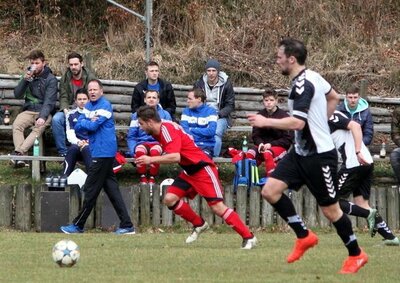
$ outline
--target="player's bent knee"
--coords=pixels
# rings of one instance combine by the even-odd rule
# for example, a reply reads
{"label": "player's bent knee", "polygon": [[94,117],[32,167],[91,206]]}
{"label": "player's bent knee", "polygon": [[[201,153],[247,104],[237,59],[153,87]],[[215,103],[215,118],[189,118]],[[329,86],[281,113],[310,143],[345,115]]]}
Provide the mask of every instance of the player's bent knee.
{"label": "player's bent knee", "polygon": [[163,201],[164,204],[168,207],[172,207],[179,201],[179,197],[173,194],[169,194],[167,193],[164,198]]}

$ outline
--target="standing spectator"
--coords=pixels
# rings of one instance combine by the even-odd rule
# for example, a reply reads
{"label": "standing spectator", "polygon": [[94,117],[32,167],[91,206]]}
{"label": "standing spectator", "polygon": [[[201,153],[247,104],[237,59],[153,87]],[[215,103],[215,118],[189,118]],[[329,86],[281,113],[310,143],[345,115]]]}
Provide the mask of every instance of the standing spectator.
{"label": "standing spectator", "polygon": [[81,55],[75,52],[71,52],[67,58],[69,66],[60,80],[60,94],[59,98],[60,104],[60,111],[55,114],[52,121],[52,130],[55,143],[59,156],[65,156],[67,152],[66,141],[66,115],[74,103],[75,94],[78,89],[87,88],[87,83],[91,80],[96,78],[89,70],[84,67],[83,59]]}
{"label": "standing spectator", "polygon": [[283,193],[288,187],[295,190],[300,189],[302,185],[306,185],[316,199],[323,213],[332,223],[348,251],[349,256],[345,261],[339,273],[355,273],[368,262],[368,255],[360,249],[349,218],[340,208],[338,200],[337,185],[337,152],[330,134],[328,119],[334,111],[339,99],[337,94],[326,80],[317,73],[306,68],[307,49],[302,42],[288,37],[280,42],[277,53],[277,62],[282,74],[290,77],[292,84],[288,99],[288,105],[292,116],[280,119],[267,118],[261,115],[253,114],[247,115],[252,126],[274,128],[286,130],[295,130],[295,147],[279,163],[268,179],[262,190],[262,196],[268,201],[295,232],[297,239],[292,252],[287,258],[287,262],[291,263],[300,259],[307,250],[318,244],[318,237],[311,230],[307,229],[304,222],[297,213],[293,204],[289,197]]}
{"label": "standing spectator", "polygon": [[188,107],[184,108],[181,117],[180,124],[186,133],[190,134],[194,139],[195,144],[203,150],[209,157],[213,156],[215,144],[215,136],[217,125],[217,113],[215,109],[205,104],[206,96],[202,89],[198,88],[189,90],[187,97],[187,101]]}
{"label": "standing spectator", "polygon": [[364,98],[360,97],[359,92],[359,86],[354,85],[347,89],[345,99],[338,107],[338,110],[343,113],[349,118],[359,123],[361,126],[363,134],[363,141],[366,146],[370,145],[372,141],[374,132],[373,125],[373,121],[368,102]]}
{"label": "standing spectator", "polygon": [[[12,155],[26,155],[29,150],[33,145],[36,137],[40,137],[43,133],[46,127],[50,125],[53,111],[54,111],[57,99],[57,79],[52,73],[51,69],[45,64],[45,57],[42,51],[38,50],[34,50],[26,57],[30,62],[30,66],[27,70],[24,76],[20,81],[14,91],[14,97],[20,99],[25,98],[23,106],[22,112],[18,114],[12,126],[13,140],[15,149]],[[21,160],[19,161],[12,161],[16,167],[23,167],[27,164]],[[24,130],[33,126],[32,131],[25,139],[24,134]]]}
{"label": "standing spectator", "polygon": [[[387,224],[379,214],[376,209],[372,209],[369,204],[369,200],[373,175],[373,159],[368,149],[362,141],[362,133],[361,126],[357,123],[349,119],[341,112],[335,111],[329,120],[329,124],[332,136],[335,146],[342,158],[343,162],[338,173],[339,177],[338,187],[339,201],[340,206],[343,212],[347,214],[365,218],[367,221],[369,230],[372,238],[377,231],[383,238],[383,244],[389,246],[399,246],[399,240],[391,231]],[[347,200],[350,194],[353,194],[354,203]]]}
{"label": "standing spectator", "polygon": [[146,66],[145,73],[146,79],[137,84],[134,88],[132,96],[131,107],[132,113],[135,113],[139,107],[144,105],[144,98],[146,90],[156,90],[159,94],[160,103],[163,109],[170,113],[171,118],[175,119],[174,117],[176,109],[176,103],[174,91],[171,83],[160,78],[159,79],[160,69],[158,63],[151,60]]}
{"label": "standing spectator", "polygon": [[75,102],[76,108],[67,112],[66,119],[66,135],[68,140],[71,145],[69,147],[64,161],[63,176],[68,177],[73,171],[78,160],[83,160],[87,172],[88,172],[92,161],[89,145],[89,136],[87,130],[77,131],[76,132],[74,128],[78,120],[80,115],[84,114],[84,108],[89,99],[88,91],[83,88],[77,90],[75,97]]}
{"label": "standing spectator", "polygon": [[[139,127],[137,114],[136,112],[131,115],[131,121],[127,136],[127,141],[129,150],[129,154],[133,157],[137,158],[143,155],[156,156],[160,156],[162,153],[162,149],[158,141]],[[160,101],[158,92],[154,90],[146,90],[144,101],[146,105],[156,108],[161,119],[166,120],[172,120],[172,119],[168,111],[163,110],[159,103]],[[147,178],[146,173],[146,165],[137,165],[137,173],[140,174],[140,184],[146,184],[148,183],[154,185],[156,181],[155,182],[155,178],[158,174],[160,165],[158,164],[149,164],[149,178]]]}
{"label": "standing spectator", "polygon": [[194,85],[195,88],[200,88],[205,92],[207,99],[207,104],[216,110],[218,115],[217,126],[215,138],[214,156],[216,157],[220,156],[222,145],[222,138],[228,127],[230,127],[232,122],[231,115],[235,108],[235,96],[232,83],[225,72],[221,71],[221,65],[216,59],[209,59],[205,66],[205,73]]}
{"label": "standing spectator", "polygon": [[[252,134],[252,139],[256,149],[250,149],[246,154],[247,158],[257,158],[257,164],[260,164],[264,159],[265,163],[266,176],[268,177],[275,170],[276,162],[283,158],[286,154],[293,141],[293,132],[288,130],[283,130],[271,128],[263,128],[253,127]],[[283,110],[278,107],[278,97],[276,92],[271,89],[267,89],[263,94],[263,101],[264,109],[257,113],[267,118],[281,119],[289,116],[286,111]]]}
{"label": "standing spectator", "polygon": [[140,127],[149,134],[159,141],[165,153],[161,156],[147,156],[143,155],[135,160],[138,165],[155,163],[160,164],[168,164],[177,163],[181,166],[183,170],[169,187],[163,200],[167,207],[175,213],[193,225],[193,231],[186,240],[188,244],[197,240],[200,234],[209,228],[208,223],[203,219],[192,209],[188,203],[182,200],[183,197],[193,198],[198,194],[204,197],[212,211],[220,217],[243,238],[242,249],[251,249],[256,246],[257,240],[240,218],[238,214],[232,209],[226,206],[223,202],[223,193],[216,165],[202,150],[195,145],[192,138],[179,126],[175,123],[161,120],[157,112],[153,107],[143,106],[137,110]]}
{"label": "standing spectator", "polygon": [[400,107],[396,107],[393,111],[392,115],[391,126],[391,138],[394,143],[399,147],[395,148],[390,155],[390,162],[398,182],[399,184],[400,182]]}
{"label": "standing spectator", "polygon": [[78,215],[70,225],[59,227],[65,234],[83,233],[84,226],[87,219],[95,205],[98,195],[103,187],[120,220],[120,227],[116,230],[115,234],[135,234],[135,230],[132,223],[121,194],[117,180],[113,170],[113,164],[117,149],[117,144],[112,106],[110,102],[103,96],[103,86],[99,80],[91,80],[88,84],[88,90],[90,102],[87,103],[84,110],[84,114],[80,116],[75,127],[76,132],[84,131],[88,131],[89,135],[89,143],[92,159],[92,163],[89,169],[88,175],[84,185],[84,189],[85,195],[83,205]]}

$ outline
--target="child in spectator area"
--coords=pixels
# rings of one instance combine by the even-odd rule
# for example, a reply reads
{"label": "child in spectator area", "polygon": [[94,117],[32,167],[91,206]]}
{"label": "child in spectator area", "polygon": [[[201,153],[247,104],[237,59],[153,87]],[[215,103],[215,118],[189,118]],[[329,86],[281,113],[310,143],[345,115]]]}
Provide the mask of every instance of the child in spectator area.
{"label": "child in spectator area", "polygon": [[196,145],[202,149],[210,158],[212,158],[215,145],[215,136],[216,132],[218,115],[216,110],[206,104],[206,96],[202,89],[198,88],[195,88],[188,91],[187,98],[187,103],[188,107],[184,108],[182,114],[180,124],[186,133],[192,136]]}
{"label": "child in spectator area", "polygon": [[77,161],[82,160],[85,165],[86,171],[87,173],[92,162],[91,153],[88,144],[89,144],[88,133],[86,130],[75,131],[74,128],[77,122],[80,115],[84,112],[84,108],[89,99],[88,91],[84,88],[76,90],[75,99],[75,103],[77,107],[71,111],[67,112],[66,119],[66,134],[68,142],[71,144],[68,149],[64,161],[63,176],[67,177],[71,174],[75,167]]}
{"label": "child in spectator area", "polygon": [[[263,128],[253,127],[252,132],[252,138],[255,146],[253,149],[249,149],[246,154],[246,158],[257,159],[257,165],[260,165],[262,161],[265,161],[265,168],[267,177],[273,172],[276,166],[276,162],[280,160],[287,152],[293,141],[293,131],[282,130],[271,128]],[[283,110],[277,106],[278,102],[277,93],[272,89],[267,89],[263,94],[263,101],[264,109],[257,113],[268,118],[279,119],[290,116]]]}
{"label": "child in spectator area", "polygon": [[[160,156],[162,153],[162,149],[158,141],[156,141],[153,137],[142,130],[139,126],[137,115],[137,113],[133,113],[131,116],[131,121],[127,136],[127,140],[129,152],[130,156],[137,158],[144,155],[155,156]],[[171,115],[167,111],[163,109],[159,103],[160,101],[160,97],[158,92],[154,90],[147,90],[145,93],[144,101],[146,105],[156,108],[159,115],[163,120],[172,120]],[[136,166],[138,174],[140,174],[140,184],[155,184],[155,178],[158,174],[159,170],[159,164],[149,164],[149,179],[146,174],[147,169],[145,164],[141,164]]]}

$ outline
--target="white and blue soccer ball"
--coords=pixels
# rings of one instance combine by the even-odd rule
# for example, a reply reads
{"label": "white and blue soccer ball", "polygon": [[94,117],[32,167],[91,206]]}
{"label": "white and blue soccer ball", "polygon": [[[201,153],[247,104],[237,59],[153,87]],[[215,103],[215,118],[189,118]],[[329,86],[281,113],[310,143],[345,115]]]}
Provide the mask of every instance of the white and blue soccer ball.
{"label": "white and blue soccer ball", "polygon": [[76,264],[80,257],[80,251],[78,246],[74,241],[70,240],[61,240],[55,244],[52,251],[52,255],[54,262],[55,262],[61,267],[71,267]]}

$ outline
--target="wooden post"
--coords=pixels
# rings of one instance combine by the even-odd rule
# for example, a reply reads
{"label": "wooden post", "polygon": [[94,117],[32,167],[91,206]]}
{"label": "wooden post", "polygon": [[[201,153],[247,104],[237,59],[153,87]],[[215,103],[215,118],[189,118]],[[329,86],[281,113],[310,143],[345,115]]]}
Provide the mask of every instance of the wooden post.
{"label": "wooden post", "polygon": [[274,223],[274,209],[271,204],[269,204],[264,198],[262,201],[262,205],[261,226],[264,227],[275,224]]}
{"label": "wooden post", "polygon": [[367,92],[368,85],[368,81],[366,79],[362,79],[360,82],[360,94],[359,92],[360,97],[364,98],[364,99],[368,100],[368,90]]}
{"label": "wooden post", "polygon": [[318,223],[317,218],[317,205],[315,197],[314,197],[306,186],[304,186],[300,189],[303,190],[304,200],[304,215],[303,219],[307,227],[311,228],[312,227],[316,227]]}
{"label": "wooden post", "polygon": [[150,185],[148,184],[140,184],[140,221],[141,225],[149,226],[151,222],[150,215]]}
{"label": "wooden post", "polygon": [[399,229],[399,212],[400,214],[399,205],[399,192],[397,186],[393,187],[391,187],[387,188],[387,222],[390,228],[393,229]]}
{"label": "wooden post", "polygon": [[23,231],[30,231],[32,222],[32,188],[31,184],[19,184],[16,190],[15,209],[15,225],[16,229]]}
{"label": "wooden post", "polygon": [[303,201],[304,203],[303,196],[303,189],[297,191],[291,190],[289,191],[289,195],[292,201],[298,215],[303,215]]}
{"label": "wooden post", "polygon": [[161,221],[161,205],[160,189],[159,185],[153,185],[152,202],[152,224],[154,227],[158,227],[160,225]]}
{"label": "wooden post", "polygon": [[82,198],[80,189],[78,185],[68,185],[67,187],[66,185],[65,191],[69,192],[70,196],[69,213],[69,222],[72,223],[73,219],[77,216],[81,207],[81,204]]}
{"label": "wooden post", "polygon": [[45,185],[38,185],[34,187],[34,229],[38,232],[42,231],[41,230],[41,192],[43,191],[47,191],[48,189],[49,188]]}
{"label": "wooden post", "polygon": [[139,186],[136,185],[131,187],[132,193],[131,220],[135,226],[135,227],[139,225],[139,215],[140,197],[140,190]]}
{"label": "wooden post", "polygon": [[12,218],[13,210],[12,212],[13,205],[13,201],[14,187],[10,185],[1,185],[0,188],[0,227],[11,227],[12,223]]}
{"label": "wooden post", "polygon": [[[163,205],[162,208],[161,213],[162,211],[162,217],[161,222],[163,226],[172,226],[173,222],[173,212],[165,205]],[[162,192],[163,199],[169,186],[164,186],[160,188]]]}
{"label": "wooden post", "polygon": [[247,223],[247,198],[248,190],[247,186],[238,186],[236,194],[236,211],[244,222],[245,223]]}
{"label": "wooden post", "polygon": [[250,188],[249,201],[249,226],[252,227],[259,227],[260,225],[260,205],[261,207],[260,200],[260,196],[261,198],[260,191],[260,187],[256,186],[254,186]]}
{"label": "wooden post", "polygon": [[380,186],[378,187],[376,187],[376,197],[377,207],[379,212],[383,219],[387,220],[387,216],[386,195],[386,188]]}
{"label": "wooden post", "polygon": [[208,222],[209,225],[213,225],[214,223],[214,215],[209,206],[208,205],[207,201],[203,198],[201,198],[201,215],[203,219],[207,222]]}

